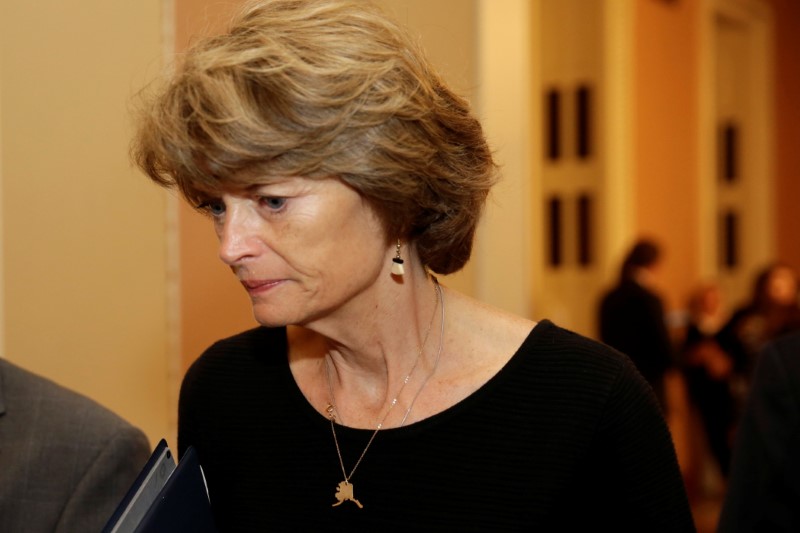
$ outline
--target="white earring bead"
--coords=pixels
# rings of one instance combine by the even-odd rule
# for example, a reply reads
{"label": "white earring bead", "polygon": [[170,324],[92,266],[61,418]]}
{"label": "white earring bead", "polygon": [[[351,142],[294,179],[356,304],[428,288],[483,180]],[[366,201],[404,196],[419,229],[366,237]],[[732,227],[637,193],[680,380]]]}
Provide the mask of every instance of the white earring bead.
{"label": "white earring bead", "polygon": [[401,256],[400,252],[401,246],[401,242],[398,238],[396,246],[396,256],[392,260],[391,272],[393,275],[402,276],[404,275],[404,261]]}
{"label": "white earring bead", "polygon": [[391,271],[392,274],[400,276],[404,275],[404,267],[403,263],[404,263],[403,259],[395,257],[392,264]]}

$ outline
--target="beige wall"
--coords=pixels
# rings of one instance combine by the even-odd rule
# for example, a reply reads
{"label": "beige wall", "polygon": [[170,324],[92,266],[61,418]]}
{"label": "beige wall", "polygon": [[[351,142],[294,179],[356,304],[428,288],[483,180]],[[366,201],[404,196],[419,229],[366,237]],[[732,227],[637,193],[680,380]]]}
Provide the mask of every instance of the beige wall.
{"label": "beige wall", "polygon": [[539,154],[539,129],[534,126],[539,110],[534,86],[537,68],[532,59],[530,28],[537,14],[528,0],[482,0],[478,3],[477,28],[475,38],[477,74],[476,83],[476,109],[501,172],[500,180],[489,196],[477,237],[472,261],[474,265],[473,290],[468,292],[483,301],[519,315],[534,318],[533,284],[536,271],[534,250],[538,242],[537,231],[539,220],[531,210],[531,206],[540,204],[533,196],[533,161]]}
{"label": "beige wall", "polygon": [[164,197],[130,168],[126,154],[129,135],[127,106],[132,92],[152,75],[160,60],[160,24],[159,1],[116,2],[85,0],[80,2],[5,0],[0,4],[0,218],[2,222],[3,325],[2,356],[94,398],[143,428],[153,441],[168,433],[168,363],[166,355]]}
{"label": "beige wall", "polygon": [[698,85],[697,74],[699,5],[697,0],[683,0],[679,2],[636,2],[634,69],[635,74],[634,125],[634,200],[636,235],[656,238],[663,245],[665,258],[661,273],[668,305],[674,308],[684,304],[684,297],[696,281],[699,269],[697,228],[698,138]]}
{"label": "beige wall", "polygon": [[797,56],[800,49],[800,3],[796,0],[769,0],[773,10],[773,19],[775,26],[775,40],[772,45],[776,55],[775,106],[777,110],[775,140],[775,167],[777,195],[777,207],[775,211],[777,230],[777,258],[787,262],[800,272],[800,217],[797,212],[800,201],[800,116],[800,61]]}
{"label": "beige wall", "polygon": [[[187,368],[210,344],[217,340],[258,325],[253,320],[248,297],[228,268],[217,258],[217,242],[210,221],[193,210],[184,201],[173,198],[173,206],[177,211],[179,222],[177,240],[179,244],[177,287],[178,301],[172,303],[177,306],[180,327],[179,346],[183,369]],[[175,47],[177,51],[184,50],[194,38],[221,32],[233,13],[243,2],[233,1],[222,3],[213,0],[175,0]]]}

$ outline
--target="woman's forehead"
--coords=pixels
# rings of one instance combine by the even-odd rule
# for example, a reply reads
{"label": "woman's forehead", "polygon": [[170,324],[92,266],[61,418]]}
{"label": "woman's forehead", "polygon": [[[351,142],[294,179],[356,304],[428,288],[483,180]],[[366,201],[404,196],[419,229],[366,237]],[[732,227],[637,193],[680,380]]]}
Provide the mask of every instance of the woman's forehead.
{"label": "woman's forehead", "polygon": [[240,194],[252,192],[262,187],[276,185],[299,185],[330,180],[335,180],[351,188],[348,184],[335,177],[311,177],[270,173],[266,172],[250,171],[245,174],[241,173],[230,177],[222,177],[213,182],[191,183],[190,189],[193,196],[207,197],[225,194]]}

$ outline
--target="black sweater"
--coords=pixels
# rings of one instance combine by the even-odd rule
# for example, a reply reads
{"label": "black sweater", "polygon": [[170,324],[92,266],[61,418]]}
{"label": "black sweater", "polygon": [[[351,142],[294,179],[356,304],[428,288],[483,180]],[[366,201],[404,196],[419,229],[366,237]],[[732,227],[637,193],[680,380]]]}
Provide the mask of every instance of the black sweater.
{"label": "black sweater", "polygon": [[[670,435],[651,390],[627,358],[617,352],[545,321],[536,326],[507,365],[474,394],[439,414],[408,426],[380,431],[351,481],[363,509],[348,500],[338,507],[334,494],[342,475],[328,420],[311,407],[294,382],[288,365],[286,329],[257,328],[216,343],[197,360],[188,373],[181,389],[179,423],[179,453],[194,445],[206,473],[213,510],[221,532],[272,531],[634,531],[690,531],[694,529]],[[337,433],[345,465],[349,472],[373,432],[338,426]]]}

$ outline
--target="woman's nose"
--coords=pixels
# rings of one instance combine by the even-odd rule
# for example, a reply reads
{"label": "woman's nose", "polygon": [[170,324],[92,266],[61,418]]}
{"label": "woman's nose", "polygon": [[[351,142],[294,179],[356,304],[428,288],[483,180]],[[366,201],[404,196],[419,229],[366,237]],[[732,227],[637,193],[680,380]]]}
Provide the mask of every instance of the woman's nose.
{"label": "woman's nose", "polygon": [[257,250],[257,229],[248,216],[245,209],[231,207],[227,211],[224,219],[218,227],[219,247],[219,256],[222,261],[230,266],[234,265],[244,259],[255,255]]}

